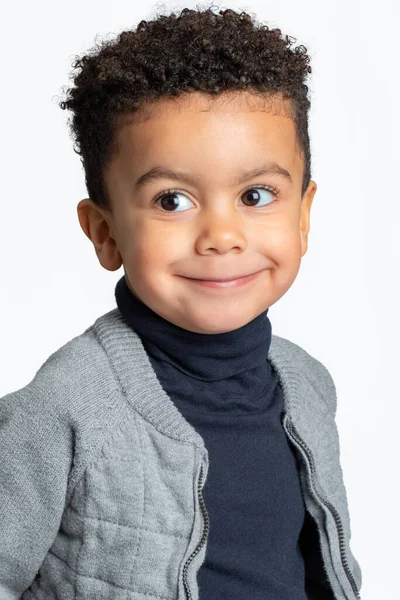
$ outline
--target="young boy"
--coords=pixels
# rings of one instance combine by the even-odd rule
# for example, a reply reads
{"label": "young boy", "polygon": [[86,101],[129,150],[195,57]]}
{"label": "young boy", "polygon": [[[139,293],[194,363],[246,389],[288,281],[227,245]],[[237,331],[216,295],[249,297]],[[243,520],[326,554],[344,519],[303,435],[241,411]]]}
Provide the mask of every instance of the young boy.
{"label": "young boy", "polygon": [[75,86],[60,107],[74,111],[72,125],[85,170],[89,198],[78,202],[79,224],[93,244],[101,265],[109,271],[125,268],[115,290],[117,307],[97,319],[87,330],[50,355],[27,386],[0,400],[0,600],[128,600],[306,600],[360,598],[361,570],[350,549],[350,523],[335,420],[336,390],[327,368],[295,343],[272,334],[269,310],[292,286],[307,248],[310,210],[317,185],[311,179],[306,76],[311,71],[305,46],[292,47],[293,39],[256,22],[253,16],[228,10],[214,12],[211,8],[164,15],[138,26],[76,61]]}

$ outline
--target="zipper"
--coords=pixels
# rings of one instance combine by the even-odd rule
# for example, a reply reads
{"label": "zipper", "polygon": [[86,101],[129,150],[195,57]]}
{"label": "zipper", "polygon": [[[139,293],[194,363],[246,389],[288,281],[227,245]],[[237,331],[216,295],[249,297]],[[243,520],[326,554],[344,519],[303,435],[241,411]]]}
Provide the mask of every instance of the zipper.
{"label": "zipper", "polygon": [[[355,580],[349,566],[346,554],[344,534],[343,525],[339,514],[336,509],[323,494],[318,491],[316,484],[316,474],[313,456],[308,446],[301,438],[297,432],[291,420],[287,416],[287,429],[290,437],[302,447],[308,458],[311,471],[311,479],[314,484],[314,490],[316,495],[322,504],[328,507],[334,518],[338,532],[341,561],[345,572],[356,597],[359,600],[361,599]],[[282,419],[284,422],[285,413]],[[310,488],[311,493],[314,492]]]}
{"label": "zipper", "polygon": [[199,503],[203,514],[204,522],[204,526],[202,536],[199,543],[195,549],[191,554],[185,563],[183,570],[183,581],[187,600],[192,600],[193,598],[188,584],[187,575],[187,571],[190,564],[201,549],[204,545],[207,539],[209,532],[209,519],[208,514],[202,493],[203,469],[203,465],[200,468],[200,474],[197,487]]}

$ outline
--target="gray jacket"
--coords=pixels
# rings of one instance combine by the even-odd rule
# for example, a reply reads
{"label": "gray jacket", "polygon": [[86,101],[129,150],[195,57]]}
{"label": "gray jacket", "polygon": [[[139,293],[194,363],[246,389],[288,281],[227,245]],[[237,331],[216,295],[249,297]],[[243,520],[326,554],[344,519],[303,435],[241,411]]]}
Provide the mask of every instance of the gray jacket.
{"label": "gray jacket", "polygon": [[[183,416],[161,386],[139,337],[124,320],[117,308],[99,317],[85,332],[69,341],[46,360],[30,383],[0,399],[0,600],[199,600],[196,575],[205,558],[210,523],[202,493],[208,470],[208,452],[202,438]],[[269,358],[279,377],[285,398],[284,430],[297,449],[301,464],[300,478],[306,506],[317,523],[325,569],[337,600],[360,599],[361,570],[350,548],[350,519],[340,460],[339,439],[335,423],[336,393],[332,378],[324,366],[300,347],[284,338],[272,335]]]}

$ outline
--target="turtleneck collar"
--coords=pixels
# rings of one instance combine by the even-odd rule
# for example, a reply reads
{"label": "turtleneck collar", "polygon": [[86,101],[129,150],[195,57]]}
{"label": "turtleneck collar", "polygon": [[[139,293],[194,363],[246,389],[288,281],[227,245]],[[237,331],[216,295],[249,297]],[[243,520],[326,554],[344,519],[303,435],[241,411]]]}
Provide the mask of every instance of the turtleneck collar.
{"label": "turtleneck collar", "polygon": [[203,334],[186,330],[168,321],[156,313],[131,293],[124,276],[116,283],[115,296],[118,308],[128,323],[140,336],[146,348],[151,350],[153,356],[172,365],[185,374],[200,381],[215,382],[237,376],[249,370],[254,374],[255,367],[260,367],[264,374],[263,380],[265,386],[265,372],[271,340],[272,331],[267,309],[250,322],[236,330],[217,334]]}

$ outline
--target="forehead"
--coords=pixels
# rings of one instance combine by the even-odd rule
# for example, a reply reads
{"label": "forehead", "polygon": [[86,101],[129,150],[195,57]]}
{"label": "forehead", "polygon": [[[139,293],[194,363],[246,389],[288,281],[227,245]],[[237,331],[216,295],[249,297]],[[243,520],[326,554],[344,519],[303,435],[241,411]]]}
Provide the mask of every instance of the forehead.
{"label": "forehead", "polygon": [[274,160],[294,175],[302,173],[302,161],[297,143],[295,127],[289,102],[280,97],[263,97],[247,92],[224,93],[214,97],[197,92],[191,92],[175,98],[162,99],[145,105],[136,113],[122,116],[117,135],[116,161],[130,168],[145,168],[161,162],[170,166],[178,166],[207,171],[208,177],[225,166],[227,170],[252,166],[261,159]]}

